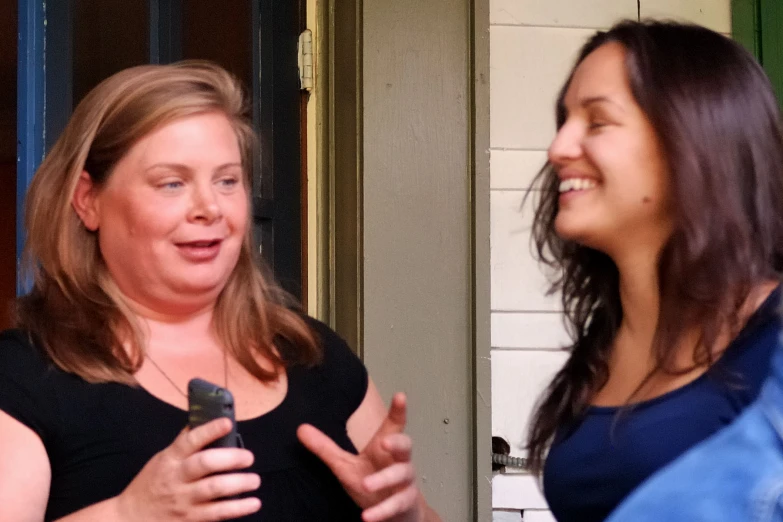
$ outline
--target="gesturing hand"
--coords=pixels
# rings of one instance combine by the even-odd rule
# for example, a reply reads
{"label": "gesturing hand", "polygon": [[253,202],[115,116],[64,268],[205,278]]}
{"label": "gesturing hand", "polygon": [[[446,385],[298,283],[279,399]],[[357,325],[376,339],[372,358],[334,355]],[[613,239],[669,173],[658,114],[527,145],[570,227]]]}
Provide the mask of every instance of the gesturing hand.
{"label": "gesturing hand", "polygon": [[415,481],[415,471],[411,462],[412,440],[404,432],[406,421],[406,399],[404,394],[398,393],[394,397],[387,415],[379,429],[358,456],[342,449],[326,435],[311,425],[301,425],[297,432],[300,441],[312,452],[326,463],[355,502],[363,509],[363,519],[367,522],[391,521],[400,522],[419,522],[423,515],[423,507],[419,500],[420,496]]}
{"label": "gesturing hand", "polygon": [[171,521],[176,520],[199,521],[217,521],[237,518],[258,511],[261,502],[256,498],[249,498],[225,500],[221,499],[257,489],[260,484],[259,475],[252,473],[224,473],[246,468],[253,463],[253,454],[247,450],[235,448],[202,449],[207,445],[228,433],[232,424],[226,419],[218,419],[194,429],[183,431],[172,444],[151,458],[125,490],[117,498],[118,510],[123,520],[137,521]]}

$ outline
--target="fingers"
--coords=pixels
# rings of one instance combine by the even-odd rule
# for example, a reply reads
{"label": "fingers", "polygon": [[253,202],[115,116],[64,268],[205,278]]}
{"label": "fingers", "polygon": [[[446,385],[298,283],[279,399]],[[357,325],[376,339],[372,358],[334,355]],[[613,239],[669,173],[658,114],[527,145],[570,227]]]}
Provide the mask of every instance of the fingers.
{"label": "fingers", "polygon": [[347,453],[335,443],[332,439],[316,428],[307,424],[302,424],[297,431],[297,435],[299,439],[305,447],[317,456],[334,471],[335,467],[344,459]]}
{"label": "fingers", "polygon": [[369,492],[374,493],[385,489],[396,488],[400,489],[413,483],[415,479],[415,474],[413,466],[409,462],[405,463],[397,463],[385,468],[378,472],[366,477],[363,482],[365,489]]}
{"label": "fingers", "polygon": [[193,499],[194,503],[204,503],[223,498],[234,496],[239,494],[257,490],[260,487],[261,481],[260,477],[254,473],[233,473],[231,474],[221,474],[207,477],[194,484]]}
{"label": "fingers", "polygon": [[246,498],[240,499],[209,503],[198,508],[198,509],[193,519],[206,522],[213,522],[227,520],[231,520],[252,514],[258,511],[261,507],[261,501],[257,498]]}
{"label": "fingers", "polygon": [[381,522],[410,511],[414,508],[418,500],[419,493],[417,488],[413,485],[410,485],[376,505],[363,511],[362,518],[365,522]]}
{"label": "fingers", "polygon": [[170,447],[173,456],[180,459],[184,459],[197,452],[212,442],[227,434],[231,431],[232,427],[231,421],[227,418],[216,419],[194,429],[185,429],[175,440]]}
{"label": "fingers", "polygon": [[407,401],[404,393],[397,393],[393,396],[387,416],[384,421],[379,430],[379,433],[383,435],[395,433],[402,433],[405,429],[407,413]]}
{"label": "fingers", "polygon": [[181,470],[184,482],[192,482],[214,473],[244,469],[252,465],[254,461],[254,457],[253,453],[244,449],[232,448],[215,448],[197,452],[184,460]]}
{"label": "fingers", "polygon": [[393,459],[397,462],[406,462],[411,460],[412,452],[412,439],[407,434],[400,433],[388,435],[383,439],[382,444],[383,449],[387,451],[391,454]]}

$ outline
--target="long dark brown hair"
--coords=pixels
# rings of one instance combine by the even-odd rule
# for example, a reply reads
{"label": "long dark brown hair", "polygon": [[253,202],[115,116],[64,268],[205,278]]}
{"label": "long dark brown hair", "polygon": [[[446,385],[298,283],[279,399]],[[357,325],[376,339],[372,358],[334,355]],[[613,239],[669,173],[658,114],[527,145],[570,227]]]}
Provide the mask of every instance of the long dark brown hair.
{"label": "long dark brown hair", "polygon": [[[722,328],[737,332],[741,308],[754,287],[764,281],[780,278],[783,267],[783,136],[779,108],[768,78],[753,57],[737,43],[706,28],[670,22],[622,22],[605,32],[598,32],[582,48],[573,70],[594,50],[612,41],[621,44],[626,51],[625,66],[634,99],[652,123],[662,147],[671,178],[671,194],[674,229],[658,260],[660,310],[653,346],[657,371],[679,373],[675,359],[677,342],[686,330],[698,326],[701,339],[693,361],[694,367],[713,364],[716,354],[712,348]],[[558,176],[552,164],[545,165],[533,183],[539,184],[532,233],[537,259],[559,273],[550,291],[561,292],[565,323],[573,341],[569,359],[550,384],[539,403],[528,434],[529,468],[538,474],[542,469],[544,456],[558,430],[576,426],[595,393],[608,381],[608,354],[623,317],[619,293],[619,269],[606,254],[557,236],[554,225],[558,210]],[[573,71],[560,92],[556,107],[557,128],[562,127],[567,117],[564,99]]]}

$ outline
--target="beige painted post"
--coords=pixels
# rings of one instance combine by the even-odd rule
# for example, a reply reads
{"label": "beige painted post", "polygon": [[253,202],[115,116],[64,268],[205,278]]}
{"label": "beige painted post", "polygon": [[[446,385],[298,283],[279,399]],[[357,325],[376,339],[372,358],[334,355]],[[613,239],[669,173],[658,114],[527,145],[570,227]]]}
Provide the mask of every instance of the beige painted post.
{"label": "beige painted post", "polygon": [[[423,491],[447,522],[475,520],[477,462],[489,462],[488,434],[475,434],[489,429],[488,405],[476,412],[474,336],[478,330],[488,353],[488,329],[483,309],[478,315],[483,323],[476,330],[475,299],[478,295],[480,306],[488,311],[488,275],[479,282],[480,294],[474,294],[474,159],[482,176],[487,176],[486,159],[474,157],[472,46],[474,13],[487,13],[487,8],[475,10],[471,0],[363,0],[363,49],[363,263],[364,329],[362,346],[365,361],[386,400],[398,389],[407,392],[410,399],[409,429],[416,442],[415,458],[421,474]],[[481,197],[488,199],[488,184],[479,179]],[[488,203],[483,201],[475,206],[488,214]],[[481,234],[487,235],[487,217],[483,218]],[[482,237],[479,246],[488,250],[487,237]],[[485,263],[489,254],[482,251],[480,256]],[[486,367],[478,373],[487,379]],[[475,447],[475,440],[488,447]],[[488,381],[481,384],[488,393]],[[487,499],[481,499],[488,512]]]}

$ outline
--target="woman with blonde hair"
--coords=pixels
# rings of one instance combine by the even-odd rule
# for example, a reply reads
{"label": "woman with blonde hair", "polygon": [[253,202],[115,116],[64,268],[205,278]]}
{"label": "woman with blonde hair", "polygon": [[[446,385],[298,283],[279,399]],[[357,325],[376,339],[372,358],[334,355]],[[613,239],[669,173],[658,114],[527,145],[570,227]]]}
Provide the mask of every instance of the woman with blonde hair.
{"label": "woman with blonde hair", "polygon": [[[17,328],[0,335],[0,501],[4,518],[15,521],[164,520],[388,520],[439,520],[419,494],[411,461],[411,440],[405,433],[405,396],[396,395],[388,412],[361,362],[332,330],[295,310],[280,289],[261,273],[250,236],[250,191],[254,135],[246,120],[246,104],[237,81],[221,68],[203,61],[143,66],[122,71],[102,82],[79,104],[61,137],[36,173],[26,201],[27,259],[33,281],[32,291],[17,302]],[[233,428],[225,418],[188,430],[187,383],[196,376],[231,390],[244,448],[205,448]]]}

